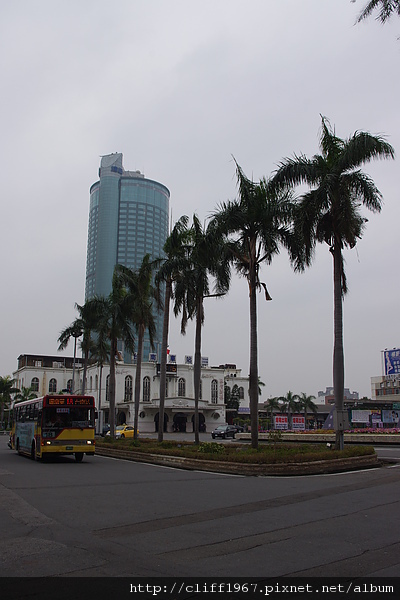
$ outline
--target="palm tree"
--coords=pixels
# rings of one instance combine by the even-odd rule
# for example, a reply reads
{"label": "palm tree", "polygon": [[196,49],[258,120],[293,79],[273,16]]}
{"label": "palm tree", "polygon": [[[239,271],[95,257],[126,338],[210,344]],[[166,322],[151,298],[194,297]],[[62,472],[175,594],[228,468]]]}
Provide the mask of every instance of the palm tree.
{"label": "palm tree", "polygon": [[302,392],[299,398],[299,403],[300,407],[304,410],[305,423],[305,427],[307,430],[307,414],[308,410],[310,410],[316,415],[318,411],[317,407],[313,400],[315,400],[315,396],[311,395],[307,395],[306,393]]}
{"label": "palm tree", "polygon": [[36,393],[33,389],[32,387],[26,387],[22,386],[21,390],[15,395],[15,399],[19,401],[20,402],[37,398],[37,394]]}
{"label": "palm tree", "polygon": [[[379,15],[375,18],[383,23],[385,23],[392,15],[396,13],[400,16],[400,0],[370,0],[364,8],[357,19],[357,22],[360,22],[368,17],[372,14],[375,9],[380,9]],[[352,0],[353,4],[356,0]]]}
{"label": "palm tree", "polygon": [[58,339],[59,345],[58,350],[60,351],[65,350],[72,336],[75,340],[74,345],[73,383],[73,392],[75,391],[74,386],[76,350],[76,339],[82,336],[81,347],[84,357],[84,363],[82,384],[81,393],[84,394],[86,385],[86,376],[89,357],[93,343],[91,338],[92,332],[96,325],[96,315],[93,311],[90,303],[89,302],[81,306],[76,303],[75,307],[78,311],[79,315],[70,326],[66,327],[60,334]]}
{"label": "palm tree", "polygon": [[239,192],[239,196],[237,200],[221,204],[214,218],[220,234],[226,237],[232,260],[237,272],[247,280],[250,300],[250,358],[249,381],[251,432],[252,448],[258,448],[258,404],[259,392],[257,322],[257,301],[256,292],[264,288],[266,301],[271,299],[266,286],[260,279],[260,270],[262,263],[271,264],[274,256],[279,253],[281,245],[290,247],[291,241],[289,226],[292,210],[291,196],[287,191],[277,192],[271,188],[269,181],[264,179],[258,183],[251,182],[244,174],[240,166],[236,163]]}
{"label": "palm tree", "polygon": [[[297,258],[294,262],[295,270],[302,270],[311,264],[317,242],[326,242],[333,257],[334,287],[334,343],[333,374],[335,403],[338,417],[343,417],[344,381],[343,322],[342,305],[343,298],[347,291],[347,286],[344,268],[343,249],[354,247],[364,231],[366,220],[360,213],[361,204],[374,212],[380,212],[382,196],[369,176],[362,172],[359,167],[370,160],[380,158],[394,158],[394,149],[380,136],[374,136],[366,132],[357,131],[347,140],[339,139],[325,117],[321,117],[322,121],[320,140],[321,155],[316,155],[310,159],[302,155],[283,161],[272,182],[277,186],[295,186],[305,184],[311,187],[299,200],[295,213],[295,237],[298,244]],[[336,448],[343,449],[343,431],[338,430],[336,436]]]}
{"label": "palm tree", "polygon": [[123,283],[118,271],[118,265],[114,270],[112,284],[112,290],[107,298],[101,297],[95,297],[87,302],[88,308],[96,318],[96,327],[94,331],[100,336],[109,340],[110,344],[110,368],[109,391],[109,411],[110,433],[111,438],[115,436],[115,381],[116,359],[118,356],[118,340],[122,340],[127,350],[133,352],[134,343],[133,326],[132,319],[135,297]]}
{"label": "palm tree", "polygon": [[292,428],[292,416],[294,412],[298,410],[300,397],[296,394],[294,394],[290,391],[284,396],[277,398],[282,404],[283,410],[287,410],[288,416],[288,429],[291,430]]}
{"label": "palm tree", "polygon": [[110,342],[104,330],[98,330],[94,344],[91,350],[91,359],[98,365],[99,369],[98,401],[98,433],[101,434],[102,423],[101,400],[103,366],[110,361]]}
{"label": "palm tree", "polygon": [[159,290],[162,283],[165,282],[163,325],[160,364],[160,390],[159,395],[160,399],[159,410],[158,442],[163,442],[166,387],[166,369],[169,327],[170,303],[174,293],[173,289],[174,283],[179,275],[186,267],[188,237],[189,233],[187,228],[188,220],[188,216],[182,216],[175,224],[165,243],[163,250],[166,257],[156,275],[155,281]]}
{"label": "palm tree", "polygon": [[138,338],[134,399],[134,439],[137,439],[141,381],[141,368],[143,356],[143,343],[146,330],[149,336],[150,346],[154,349],[154,337],[156,329],[153,306],[153,301],[155,301],[158,309],[160,305],[157,288],[153,286],[152,281],[153,271],[158,261],[152,262],[149,253],[143,257],[142,263],[138,271],[134,272],[130,269],[121,265],[117,265],[117,271],[123,285],[127,288],[134,299],[132,310],[131,319],[136,329]]}
{"label": "palm tree", "polygon": [[270,415],[270,427],[272,430],[273,426],[273,415],[274,411],[276,411],[280,410],[281,406],[280,401],[278,397],[270,397],[264,404],[266,408],[268,414],[269,411]]}
{"label": "palm tree", "polygon": [[15,380],[10,377],[12,376],[0,376],[0,426],[4,428],[4,412],[7,406],[9,406],[12,400],[11,396],[14,394],[19,393],[20,390],[14,386]]}
{"label": "palm tree", "polygon": [[[224,295],[229,288],[230,276],[228,265],[224,251],[223,241],[211,222],[207,227],[202,226],[198,217],[194,215],[191,230],[191,242],[185,268],[177,279],[175,286],[175,297],[174,312],[177,317],[182,310],[181,333],[185,333],[188,320],[195,319],[195,345],[194,368],[194,403],[195,407],[194,420],[195,444],[199,445],[199,419],[198,406],[200,394],[201,366],[201,336],[204,319],[204,299],[210,297],[219,297]],[[209,275],[213,275],[215,294],[210,293]]]}

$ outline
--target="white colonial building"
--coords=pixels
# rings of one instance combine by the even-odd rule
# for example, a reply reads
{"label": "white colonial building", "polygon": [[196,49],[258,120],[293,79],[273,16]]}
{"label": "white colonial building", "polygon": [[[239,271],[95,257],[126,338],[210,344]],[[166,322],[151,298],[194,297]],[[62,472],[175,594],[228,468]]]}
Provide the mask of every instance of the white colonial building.
{"label": "white colonial building", "polygon": [[[71,358],[35,355],[21,355],[18,359],[18,369],[13,374],[17,387],[31,387],[39,395],[68,391],[80,392],[82,388],[83,367],[81,358],[75,361]],[[241,370],[230,364],[211,367],[202,365],[201,372],[201,381],[199,407],[200,429],[208,431],[228,420],[224,398],[224,389],[226,384],[232,389],[236,385],[240,400],[240,407],[248,409],[249,401],[248,392],[248,378],[241,375]],[[193,366],[189,364],[178,364],[170,362],[167,366],[164,431],[193,431],[194,411],[194,395]],[[139,433],[154,432],[159,429],[160,365],[155,362],[146,362],[142,364],[139,412]],[[116,424],[133,424],[134,416],[134,390],[136,371],[136,365],[118,362],[116,370]],[[104,424],[109,423],[109,400],[108,396],[109,366],[105,365],[102,370],[96,365],[88,365],[85,393],[94,396],[99,417],[97,430],[102,432]]]}

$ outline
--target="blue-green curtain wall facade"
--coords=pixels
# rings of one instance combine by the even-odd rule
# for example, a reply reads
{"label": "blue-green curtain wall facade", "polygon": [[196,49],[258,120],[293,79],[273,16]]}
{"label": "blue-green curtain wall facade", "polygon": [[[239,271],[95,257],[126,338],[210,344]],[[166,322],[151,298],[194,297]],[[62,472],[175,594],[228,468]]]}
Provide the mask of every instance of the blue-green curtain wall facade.
{"label": "blue-green curtain wall facade", "polygon": [[[113,270],[116,264],[122,264],[134,270],[140,267],[143,257],[148,253],[153,259],[163,257],[163,247],[168,236],[169,214],[169,191],[165,186],[155,181],[147,179],[138,172],[126,172],[122,167],[122,154],[103,156],[100,169],[100,180],[92,185],[90,192],[90,202],[85,295],[86,301],[96,295],[107,296],[111,290]],[[162,315],[155,311],[157,329],[155,343],[155,350],[159,356],[162,328]],[[151,349],[147,338],[142,357],[147,360]],[[125,356],[125,360],[129,361],[130,357]]]}

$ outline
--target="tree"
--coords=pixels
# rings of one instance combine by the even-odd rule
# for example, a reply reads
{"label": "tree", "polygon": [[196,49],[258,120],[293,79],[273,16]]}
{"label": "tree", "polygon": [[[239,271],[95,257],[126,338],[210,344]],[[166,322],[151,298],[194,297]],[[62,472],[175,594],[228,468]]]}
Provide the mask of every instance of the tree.
{"label": "tree", "polygon": [[4,412],[6,408],[10,405],[12,400],[11,396],[14,394],[19,393],[20,390],[14,386],[15,380],[10,377],[12,376],[0,376],[0,426],[4,428]]}
{"label": "tree", "polygon": [[150,346],[154,349],[154,337],[156,329],[154,314],[153,302],[155,301],[158,309],[160,304],[157,289],[152,283],[153,272],[156,262],[152,262],[148,253],[143,259],[140,268],[135,272],[128,268],[122,265],[117,265],[117,272],[123,285],[128,289],[130,294],[134,300],[132,307],[131,320],[136,329],[138,341],[134,397],[134,439],[137,439],[141,382],[141,369],[143,354],[143,343],[146,330],[148,331]]}
{"label": "tree", "polygon": [[[341,414],[344,401],[344,363],[342,302],[347,290],[343,253],[344,248],[353,248],[361,237],[367,220],[360,213],[361,204],[373,212],[380,212],[382,196],[370,177],[361,171],[359,167],[373,159],[382,158],[394,158],[394,149],[380,136],[373,136],[367,132],[357,131],[347,141],[337,137],[328,120],[322,116],[320,143],[321,154],[314,156],[310,159],[303,155],[284,159],[276,173],[273,183],[277,187],[289,185],[293,187],[303,184],[308,185],[310,189],[301,196],[294,212],[295,228],[294,234],[297,245],[297,256],[294,262],[295,270],[301,271],[312,263],[317,243],[327,243],[333,259],[334,287],[334,338],[333,379],[336,410]],[[336,448],[343,449],[343,431],[336,431]]]}
{"label": "tree", "polygon": [[111,347],[109,338],[104,330],[98,330],[91,352],[91,360],[98,364],[99,370],[98,401],[98,433],[102,434],[102,420],[101,403],[102,399],[101,395],[102,387],[102,377],[104,364],[109,363],[110,359],[110,351]]}
{"label": "tree", "polygon": [[270,397],[264,404],[266,408],[268,414],[269,411],[270,415],[270,428],[273,428],[273,415],[274,411],[278,411],[282,408],[281,407],[280,401],[278,397]]}
{"label": "tree", "polygon": [[94,331],[100,336],[109,340],[110,344],[110,368],[109,391],[109,410],[110,432],[111,437],[115,437],[115,380],[116,359],[118,356],[118,340],[122,340],[127,350],[133,352],[134,340],[132,317],[134,308],[135,297],[124,284],[119,274],[117,265],[114,270],[112,282],[112,290],[108,297],[95,297],[87,302],[88,308],[93,314],[96,320],[96,326]]}
{"label": "tree", "polygon": [[96,315],[89,301],[82,306],[76,303],[75,308],[79,311],[79,316],[67,327],[61,332],[58,339],[59,345],[58,350],[61,351],[66,348],[72,336],[75,340],[74,347],[73,382],[73,392],[75,392],[75,372],[76,344],[77,338],[82,337],[81,347],[84,357],[84,363],[81,393],[84,394],[86,385],[86,376],[89,357],[93,344],[91,337],[93,331],[96,326]]}
{"label": "tree", "polygon": [[233,409],[237,411],[239,407],[240,403],[240,394],[238,385],[234,384],[231,389],[229,385],[225,381],[224,386],[224,400],[227,409]]}
{"label": "tree", "polygon": [[269,180],[264,179],[258,183],[251,182],[244,174],[240,166],[236,163],[239,194],[236,200],[221,204],[214,216],[215,222],[220,234],[226,238],[232,262],[238,273],[246,279],[249,287],[250,313],[250,360],[249,383],[251,430],[251,440],[253,449],[258,447],[258,410],[259,388],[258,362],[257,319],[257,302],[256,293],[263,288],[266,300],[271,300],[266,285],[260,279],[260,270],[262,263],[271,264],[273,257],[279,253],[281,245],[291,248],[290,222],[293,207],[290,193],[284,190],[277,191],[272,188]]}
{"label": "tree", "polygon": [[32,387],[26,387],[22,386],[21,390],[15,395],[15,399],[19,401],[20,402],[37,398],[37,394],[36,393],[33,389]]}
{"label": "tree", "polygon": [[[207,226],[202,226],[198,217],[194,214],[192,226],[190,230],[190,245],[184,269],[176,280],[175,289],[175,295],[174,312],[176,316],[182,311],[181,326],[181,333],[185,334],[188,320],[195,319],[195,345],[194,368],[194,402],[195,408],[194,421],[195,445],[199,445],[199,419],[198,406],[200,394],[201,366],[201,337],[204,320],[204,298],[223,296],[229,288],[230,278],[228,263],[225,258],[223,241],[216,231],[212,223]],[[214,294],[210,294],[209,274],[214,277]]]}
{"label": "tree", "polygon": [[308,410],[310,410],[316,415],[318,411],[317,407],[313,400],[315,400],[315,396],[311,395],[308,395],[305,393],[303,391],[299,397],[299,404],[302,409],[303,409],[304,413],[305,421],[305,426],[307,430],[307,416]]}
{"label": "tree", "polygon": [[299,404],[299,397],[297,394],[293,394],[290,390],[285,396],[278,397],[278,401],[282,403],[282,410],[287,411],[288,415],[288,429],[291,430],[292,428],[292,416],[294,412],[298,410]]}
{"label": "tree", "polygon": [[[394,14],[400,15],[400,0],[370,0],[364,8],[358,17],[357,20],[358,23],[370,16],[376,9],[379,9],[379,13],[376,19],[384,23]],[[357,0],[352,0],[353,4]]]}
{"label": "tree", "polygon": [[164,250],[165,257],[156,275],[155,281],[159,290],[162,283],[165,283],[163,325],[160,364],[160,389],[159,396],[160,400],[159,413],[158,441],[163,442],[164,424],[164,411],[166,391],[166,371],[168,340],[170,308],[170,302],[174,295],[174,283],[187,266],[187,256],[189,235],[189,231],[187,227],[188,221],[188,216],[182,216],[175,224],[165,243],[163,250]]}

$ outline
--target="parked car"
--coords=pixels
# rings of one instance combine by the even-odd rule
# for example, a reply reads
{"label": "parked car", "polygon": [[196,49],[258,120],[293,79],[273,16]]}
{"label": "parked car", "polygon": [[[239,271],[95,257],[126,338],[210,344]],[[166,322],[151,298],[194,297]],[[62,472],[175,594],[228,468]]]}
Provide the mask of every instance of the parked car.
{"label": "parked car", "polygon": [[231,425],[235,428],[236,432],[236,433],[240,433],[244,432],[244,427],[242,425],[236,424]]}
{"label": "parked car", "polygon": [[[116,439],[129,438],[133,438],[134,436],[134,427],[130,425],[121,425],[116,427],[115,432],[115,437]],[[108,431],[106,435],[108,436],[110,435],[110,431]]]}
{"label": "parked car", "polygon": [[230,437],[235,438],[236,429],[234,426],[228,425],[220,425],[210,433],[213,439],[220,437],[224,439]]}
{"label": "parked car", "polygon": [[103,438],[110,430],[110,425],[108,424],[104,424],[101,435]]}

